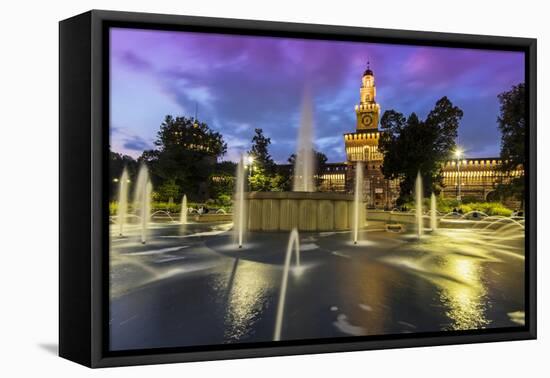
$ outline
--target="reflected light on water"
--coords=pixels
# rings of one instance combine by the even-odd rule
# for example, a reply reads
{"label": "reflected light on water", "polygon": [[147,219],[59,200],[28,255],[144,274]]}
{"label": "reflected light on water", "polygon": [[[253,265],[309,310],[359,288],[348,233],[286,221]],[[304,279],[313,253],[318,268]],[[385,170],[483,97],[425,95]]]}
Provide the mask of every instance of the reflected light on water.
{"label": "reflected light on water", "polygon": [[261,317],[265,309],[273,287],[274,281],[272,270],[267,265],[244,261],[241,260],[234,273],[233,285],[230,289],[227,306],[227,311],[225,317],[226,328],[224,334],[225,342],[232,342],[241,339],[249,332],[254,329],[254,325]]}
{"label": "reflected light on water", "polygon": [[444,269],[447,275],[451,277],[455,277],[461,282],[443,279],[436,280],[436,284],[441,288],[440,297],[441,301],[447,308],[446,314],[452,321],[448,328],[452,330],[463,330],[484,328],[489,323],[485,315],[485,311],[487,306],[486,289],[481,279],[482,268],[480,262],[475,259],[468,258],[452,255],[447,257],[444,265]]}

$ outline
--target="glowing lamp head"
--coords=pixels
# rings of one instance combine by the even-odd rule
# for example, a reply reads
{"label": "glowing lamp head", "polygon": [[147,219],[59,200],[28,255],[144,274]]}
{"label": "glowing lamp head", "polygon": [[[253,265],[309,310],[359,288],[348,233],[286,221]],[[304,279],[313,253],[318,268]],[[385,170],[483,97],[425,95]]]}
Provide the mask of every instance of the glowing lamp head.
{"label": "glowing lamp head", "polygon": [[459,159],[463,154],[463,150],[459,148],[456,148],[454,152],[454,154],[455,158]]}

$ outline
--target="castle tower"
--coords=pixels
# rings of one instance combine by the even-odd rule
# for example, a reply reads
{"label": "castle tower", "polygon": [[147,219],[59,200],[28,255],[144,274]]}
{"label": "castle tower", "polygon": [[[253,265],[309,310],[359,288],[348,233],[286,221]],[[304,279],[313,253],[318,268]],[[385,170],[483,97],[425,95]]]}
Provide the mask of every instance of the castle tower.
{"label": "castle tower", "polygon": [[348,169],[347,168],[346,186],[348,190],[352,190],[350,183],[353,183],[355,166],[357,162],[363,162],[365,169],[363,190],[365,198],[369,207],[376,208],[389,208],[395,200],[395,183],[385,179],[381,171],[383,156],[378,149],[380,134],[378,127],[380,115],[380,107],[376,100],[376,90],[374,74],[368,63],[362,77],[360,91],[360,103],[354,107],[357,119],[355,132],[344,134],[344,138]]}
{"label": "castle tower", "polygon": [[374,75],[369,63],[362,77],[362,84],[360,88],[360,103],[355,106],[355,110],[357,118],[356,132],[352,133],[348,133],[344,135],[347,159],[348,163],[360,161],[368,164],[368,169],[379,169],[383,159],[382,154],[378,152],[378,145],[379,135],[378,126],[380,110],[380,106],[376,101],[376,89]]}
{"label": "castle tower", "polygon": [[378,126],[380,111],[380,107],[378,103],[376,103],[376,88],[374,74],[370,67],[370,63],[367,63],[367,68],[363,74],[362,79],[362,85],[360,89],[360,103],[355,106],[355,110],[357,119],[357,125],[356,127],[357,131],[364,130],[377,130]]}

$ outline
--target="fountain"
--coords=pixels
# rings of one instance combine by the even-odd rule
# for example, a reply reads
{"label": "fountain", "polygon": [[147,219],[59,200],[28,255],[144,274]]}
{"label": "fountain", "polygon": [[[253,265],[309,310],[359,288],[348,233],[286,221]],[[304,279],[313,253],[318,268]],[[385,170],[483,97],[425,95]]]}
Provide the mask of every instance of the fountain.
{"label": "fountain", "polygon": [[145,164],[143,164],[140,169],[138,176],[134,197],[134,201],[136,204],[135,208],[139,209],[141,221],[141,243],[146,244],[148,222],[149,222],[151,207],[151,200],[152,186],[149,180],[149,175],[148,170]]}
{"label": "fountain", "polygon": [[119,191],[119,196],[117,212],[117,219],[119,230],[119,235],[123,237],[124,229],[124,223],[125,225],[128,209],[128,190],[129,176],[126,168],[125,167],[120,178]]}
{"label": "fountain", "polygon": [[296,228],[291,231],[287,247],[281,284],[277,310],[275,328],[273,340],[276,341],[280,341],[282,325],[283,319],[287,285],[291,259],[293,250],[296,254],[296,267],[300,268],[300,249],[299,234]]}
{"label": "fountain", "polygon": [[422,179],[419,171],[416,180],[415,190],[416,204],[415,213],[416,211],[417,230],[417,234],[418,238],[421,238],[423,234],[423,192]]}
{"label": "fountain", "polygon": [[430,226],[432,230],[432,232],[437,230],[437,208],[436,197],[434,193],[432,191],[431,198],[431,205],[430,222]]}
{"label": "fountain", "polygon": [[363,212],[363,197],[363,162],[357,162],[356,165],[355,190],[354,193],[354,202],[353,235],[354,244],[357,244],[358,240],[359,233],[359,229],[362,225],[364,221]]}
{"label": "fountain", "polygon": [[187,222],[187,215],[188,211],[187,202],[187,198],[185,194],[182,199],[181,205],[180,216],[180,223],[182,224],[186,224]]}
{"label": "fountain", "polygon": [[[354,207],[353,194],[329,192],[316,192],[315,181],[315,162],[313,144],[313,106],[311,98],[306,90],[304,98],[293,172],[293,184],[292,191],[282,192],[250,192],[243,196],[239,194],[239,189],[235,193],[234,212],[235,230],[238,236],[246,226],[247,231],[290,231],[295,228],[300,231],[322,231],[351,230],[353,226],[353,212]],[[239,206],[244,206],[246,214],[239,218]],[[247,205],[239,202],[239,198],[243,198]],[[242,227],[238,226],[239,219],[243,223]],[[242,182],[238,178],[237,187]]]}
{"label": "fountain", "polygon": [[295,161],[294,164],[293,191],[298,192],[315,192],[314,178],[315,170],[313,143],[313,107],[310,95],[306,92],[304,97],[301,120],[298,136],[298,141]]}
{"label": "fountain", "polygon": [[243,236],[245,225],[245,200],[244,195],[245,179],[244,156],[242,156],[237,166],[235,193],[233,203],[233,212],[234,234],[238,248],[242,248],[243,242]]}

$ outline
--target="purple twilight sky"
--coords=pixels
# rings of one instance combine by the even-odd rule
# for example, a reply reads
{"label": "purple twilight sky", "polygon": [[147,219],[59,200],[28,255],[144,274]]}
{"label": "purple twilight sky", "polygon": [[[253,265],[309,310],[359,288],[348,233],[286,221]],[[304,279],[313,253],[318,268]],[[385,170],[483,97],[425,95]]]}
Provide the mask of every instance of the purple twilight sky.
{"label": "purple twilight sky", "polygon": [[193,116],[198,103],[198,118],[223,135],[228,145],[228,151],[223,160],[234,160],[249,148],[254,128],[263,128],[265,134],[272,139],[271,154],[277,162],[284,162],[295,150],[304,88],[308,87],[314,104],[315,147],[327,155],[330,163],[345,161],[342,133],[355,131],[354,105],[358,103],[361,78],[368,59],[375,74],[378,101],[382,112],[392,108],[407,115],[414,111],[423,119],[441,96],[447,96],[465,112],[459,128],[459,142],[468,157],[498,156],[500,139],[496,121],[498,113],[497,94],[524,80],[524,53],[481,50],[294,39],[128,29],[111,29],[111,147],[115,151],[137,157],[146,149],[151,149],[159,126],[167,114]]}

